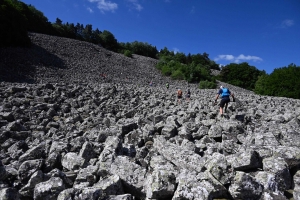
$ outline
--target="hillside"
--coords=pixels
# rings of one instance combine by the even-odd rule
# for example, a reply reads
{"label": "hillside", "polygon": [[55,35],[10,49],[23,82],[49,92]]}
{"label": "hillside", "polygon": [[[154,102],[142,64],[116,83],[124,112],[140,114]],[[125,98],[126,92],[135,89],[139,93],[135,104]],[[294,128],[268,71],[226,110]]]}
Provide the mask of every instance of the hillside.
{"label": "hillside", "polygon": [[164,83],[167,79],[161,76],[154,67],[158,61],[154,59],[133,54],[133,58],[128,58],[123,55],[109,51],[97,45],[89,43],[71,39],[40,34],[34,33],[28,33],[33,44],[31,48],[1,48],[0,51],[0,81],[10,81],[38,83],[47,82],[54,83],[61,82],[78,83],[83,82],[87,83],[102,82],[130,83],[147,84],[152,80],[157,83]]}
{"label": "hillside", "polygon": [[[223,83],[218,83],[230,88],[240,101],[230,102],[228,109],[223,118],[219,113],[219,107],[213,103],[217,89],[197,89],[196,85],[188,85],[184,82],[174,82],[162,77],[154,67],[156,60],[136,55],[131,59],[88,43],[67,39],[38,34],[30,34],[34,45],[31,49],[15,48],[0,49],[1,56],[0,111],[0,199],[15,200],[43,199],[74,200],[88,199],[115,200],[170,199],[174,200],[191,199],[246,199],[271,200],[300,199],[300,100],[256,95],[246,90]],[[185,93],[188,86],[191,90],[191,100],[178,104],[175,92],[180,86]],[[154,88],[147,85],[150,79],[156,83]],[[166,89],[163,84],[167,81],[171,82],[170,88]]]}

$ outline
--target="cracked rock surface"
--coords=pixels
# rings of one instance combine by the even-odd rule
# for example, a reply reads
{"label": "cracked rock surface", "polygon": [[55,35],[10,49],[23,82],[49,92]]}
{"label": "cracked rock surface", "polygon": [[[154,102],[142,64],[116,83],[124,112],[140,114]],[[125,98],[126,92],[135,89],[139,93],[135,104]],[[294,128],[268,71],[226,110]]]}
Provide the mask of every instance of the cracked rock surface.
{"label": "cracked rock surface", "polygon": [[[90,66],[84,59],[94,60],[93,50],[107,59],[100,62],[118,64],[124,68],[129,59],[90,44],[66,39],[36,34],[30,34],[34,39],[35,50],[28,50],[27,56],[33,56],[27,63],[33,62],[42,69],[47,68],[44,78],[37,69],[33,70],[33,75],[20,72],[20,76],[10,75],[11,79],[18,78],[19,82],[3,81],[0,85],[0,199],[16,200],[43,199],[75,200],[90,199],[100,200],[165,199],[258,199],[262,200],[279,199],[300,199],[300,100],[278,97],[260,96],[236,87],[228,86],[241,102],[231,102],[224,117],[220,117],[218,106],[212,103],[218,90],[200,90],[194,85],[187,86],[184,82],[172,82],[169,90],[164,87],[166,79],[159,74],[152,64],[148,66],[156,77],[157,85],[151,87],[147,84],[149,76],[142,78],[132,72],[133,82],[127,82],[126,76],[116,82],[115,76],[108,80],[94,81],[93,73],[83,67],[76,76],[70,76],[75,69],[65,64],[68,56],[72,62],[71,49],[78,51],[78,56],[83,59],[82,63],[73,61],[74,66]],[[177,87],[185,88],[189,87],[191,91],[191,101],[178,104],[175,94]],[[10,66],[14,64],[8,58],[1,65]],[[108,53],[112,56],[119,56],[120,60],[106,58]],[[39,55],[49,52],[48,56],[37,58],[34,52]],[[11,54],[8,49],[0,49],[1,53]],[[55,62],[59,68],[54,68],[47,64]],[[64,56],[61,63],[52,61]],[[80,45],[68,47],[67,43]],[[67,44],[57,43],[61,40]],[[53,47],[46,48],[51,43]],[[53,74],[47,73],[53,69]],[[82,81],[78,82],[77,75]]]}

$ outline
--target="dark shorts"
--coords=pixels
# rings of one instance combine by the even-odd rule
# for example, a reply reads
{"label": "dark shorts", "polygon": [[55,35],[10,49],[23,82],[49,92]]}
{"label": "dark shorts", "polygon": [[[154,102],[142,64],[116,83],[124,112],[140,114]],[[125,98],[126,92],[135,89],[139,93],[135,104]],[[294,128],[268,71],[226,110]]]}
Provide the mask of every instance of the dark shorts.
{"label": "dark shorts", "polygon": [[181,99],[182,97],[183,96],[178,96],[178,99]]}
{"label": "dark shorts", "polygon": [[230,98],[229,97],[227,98],[222,98],[221,102],[220,103],[220,107],[223,108],[226,103],[230,102]]}

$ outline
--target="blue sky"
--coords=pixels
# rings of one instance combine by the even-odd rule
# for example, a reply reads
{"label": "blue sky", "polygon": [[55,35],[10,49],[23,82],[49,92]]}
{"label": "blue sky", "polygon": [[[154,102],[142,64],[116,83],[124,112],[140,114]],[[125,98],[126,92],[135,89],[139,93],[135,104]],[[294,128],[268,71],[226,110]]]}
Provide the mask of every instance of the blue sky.
{"label": "blue sky", "polygon": [[221,65],[232,63],[248,62],[252,66],[270,73],[276,68],[287,66],[292,62],[300,67],[300,0],[190,0],[186,1],[180,0],[23,0],[24,3],[33,5],[37,9],[44,13],[50,22],[54,22],[58,18],[65,22],[84,25],[91,24],[94,30],[97,28],[101,31],[106,30],[110,31],[119,42],[131,42],[135,41],[146,42],[159,50],[167,47],[170,51],[179,52],[187,54],[208,53],[210,59]]}

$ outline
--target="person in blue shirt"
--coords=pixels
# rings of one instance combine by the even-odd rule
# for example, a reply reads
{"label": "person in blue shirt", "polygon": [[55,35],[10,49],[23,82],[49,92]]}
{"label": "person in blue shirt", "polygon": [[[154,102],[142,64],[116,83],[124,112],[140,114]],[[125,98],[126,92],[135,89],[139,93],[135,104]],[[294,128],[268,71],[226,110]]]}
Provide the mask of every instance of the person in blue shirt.
{"label": "person in blue shirt", "polygon": [[234,101],[234,96],[230,91],[229,89],[222,86],[221,85],[215,100],[215,104],[216,104],[217,100],[221,94],[221,99],[222,97],[220,104],[220,114],[222,117],[223,113],[223,109],[225,105],[225,112],[226,112],[229,101],[230,103],[230,98],[229,98],[231,95]]}

